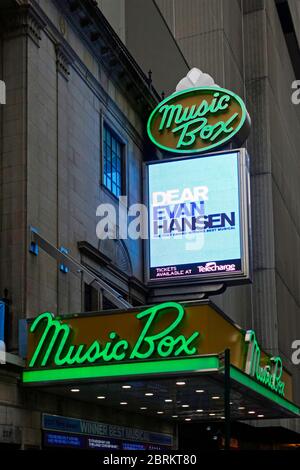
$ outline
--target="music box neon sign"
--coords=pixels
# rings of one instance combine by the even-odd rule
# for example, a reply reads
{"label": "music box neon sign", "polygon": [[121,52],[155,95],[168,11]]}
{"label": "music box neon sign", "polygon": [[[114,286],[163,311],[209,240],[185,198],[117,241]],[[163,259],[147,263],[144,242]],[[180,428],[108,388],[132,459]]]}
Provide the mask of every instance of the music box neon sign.
{"label": "music box neon sign", "polygon": [[269,358],[269,364],[263,365],[261,362],[261,351],[256,338],[255,332],[252,330],[247,330],[245,337],[245,342],[249,344],[248,349],[245,372],[267,387],[284,397],[285,393],[285,384],[282,380],[283,367],[281,358],[278,356]]}
{"label": "music box neon sign", "polygon": [[158,147],[169,152],[188,154],[206,152],[214,148],[223,146],[233,140],[238,147],[247,139],[250,129],[250,119],[244,103],[240,97],[229,90],[218,87],[200,87],[189,89],[172,94],[160,103],[153,111],[148,119],[147,130],[150,140]]}
{"label": "music box neon sign", "polygon": [[[97,366],[101,368],[106,364],[122,364],[126,365],[138,363],[145,364],[155,364],[151,369],[152,373],[156,370],[154,366],[165,359],[172,358],[172,363],[177,358],[186,362],[186,358],[193,361],[199,357],[199,344],[204,338],[197,329],[186,334],[182,334],[185,321],[185,310],[181,304],[174,302],[167,302],[154,306],[136,314],[135,318],[143,323],[135,340],[130,340],[119,336],[117,331],[110,331],[103,340],[95,339],[91,344],[73,343],[74,333],[71,326],[54,317],[53,313],[45,312],[38,316],[30,326],[30,334],[34,335],[38,334],[38,341],[29,360],[28,369],[52,369],[56,374],[60,369],[65,376],[67,370],[75,370],[82,369],[74,366],[81,366],[87,368]],[[282,379],[283,370],[281,358],[277,357],[270,358],[266,355],[263,362],[261,351],[256,340],[255,333],[251,330],[245,334],[245,341],[248,345],[245,372],[259,382],[279,395],[284,396],[285,383]],[[166,312],[172,313],[172,318],[164,322],[163,327],[161,320]]]}
{"label": "music box neon sign", "polygon": [[[200,333],[196,331],[187,337],[181,334],[176,334],[183,320],[185,312],[183,307],[179,304],[174,302],[169,302],[149,308],[137,314],[136,319],[147,319],[134,345],[130,345],[126,339],[120,339],[116,331],[111,331],[106,342],[102,344],[97,339],[91,345],[80,344],[76,345],[72,344],[72,330],[70,326],[57,320],[51,313],[45,312],[36,318],[30,328],[30,332],[34,333],[38,327],[42,327],[43,331],[37,346],[29,363],[29,367],[44,367],[50,364],[50,359],[57,366],[91,364],[101,361],[105,362],[141,359],[148,359],[155,356],[163,358],[194,355],[198,349],[194,344]],[[166,327],[155,333],[151,333],[152,328],[160,312],[171,307],[177,314],[176,318]]]}

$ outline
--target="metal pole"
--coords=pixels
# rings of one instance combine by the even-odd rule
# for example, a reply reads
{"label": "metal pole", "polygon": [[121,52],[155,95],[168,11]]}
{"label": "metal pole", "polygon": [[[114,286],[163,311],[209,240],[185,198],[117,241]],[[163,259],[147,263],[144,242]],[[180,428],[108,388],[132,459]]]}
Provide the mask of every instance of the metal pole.
{"label": "metal pole", "polygon": [[225,443],[224,450],[230,450],[230,439],[231,431],[230,426],[231,428],[230,407],[230,349],[226,349],[224,357],[224,403],[225,425]]}
{"label": "metal pole", "polygon": [[111,287],[105,280],[94,274],[91,270],[74,259],[69,255],[64,253],[54,246],[44,238],[39,235],[36,230],[31,227],[30,230],[30,250],[33,254],[38,255],[38,248],[43,250],[59,262],[63,264],[72,272],[76,274],[80,273],[86,282],[97,290],[105,293],[105,295],[116,307],[126,309],[133,306],[123,298],[121,294]]}

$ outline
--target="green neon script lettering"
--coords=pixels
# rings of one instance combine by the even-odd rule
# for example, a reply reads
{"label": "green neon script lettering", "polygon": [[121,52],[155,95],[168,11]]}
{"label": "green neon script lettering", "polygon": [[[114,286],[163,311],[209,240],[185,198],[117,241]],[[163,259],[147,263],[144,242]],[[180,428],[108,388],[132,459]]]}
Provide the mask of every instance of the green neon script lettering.
{"label": "green neon script lettering", "polygon": [[148,319],[145,326],[140,335],[134,347],[130,356],[130,359],[138,358],[139,359],[145,359],[153,355],[156,347],[156,341],[159,341],[157,348],[158,353],[162,357],[168,357],[173,354],[176,356],[180,353],[177,352],[184,350],[187,355],[191,355],[196,353],[196,348],[192,347],[190,350],[187,346],[199,336],[199,332],[195,332],[191,337],[187,339],[182,335],[175,338],[171,336],[167,336],[182,322],[184,315],[184,310],[182,306],[174,302],[169,302],[168,305],[178,312],[176,319],[166,328],[158,333],[151,336],[147,336],[150,329],[157,314],[161,309],[161,305],[155,306],[136,315],[138,319],[148,316]]}
{"label": "green neon script lettering", "polygon": [[246,363],[246,367],[245,372],[250,375],[256,378],[260,382],[264,385],[280,395],[284,397],[284,393],[285,383],[281,379],[282,377],[283,367],[281,358],[278,356],[269,358],[270,364],[263,366],[261,364],[261,352],[260,348],[256,339],[255,333],[252,329],[246,332],[245,341],[249,343]]}
{"label": "green neon script lettering", "polygon": [[[200,336],[198,330],[188,337],[177,333],[184,319],[185,312],[182,306],[174,302],[168,302],[150,308],[137,314],[136,318],[142,321],[146,320],[139,337],[130,349],[128,340],[119,338],[116,332],[111,331],[108,336],[107,341],[102,344],[97,339],[89,345],[83,344],[72,345],[73,335],[72,329],[67,323],[62,323],[50,313],[46,312],[37,317],[32,324],[30,330],[31,334],[37,333],[38,330],[42,330],[38,344],[29,363],[29,367],[43,367],[53,363],[57,366],[76,365],[101,361],[105,362],[138,359],[146,359],[155,355],[159,357],[177,357],[181,355],[194,355],[197,351],[194,341]],[[177,315],[166,327],[159,329],[160,315],[170,310]]]}
{"label": "green neon script lettering", "polygon": [[42,356],[41,366],[45,366],[49,359],[49,357],[53,350],[55,344],[61,335],[60,344],[63,346],[68,338],[69,334],[69,327],[66,325],[62,325],[59,321],[54,319],[51,313],[45,312],[37,317],[34,321],[30,329],[30,332],[33,333],[41,322],[46,321],[46,328],[45,328],[38,345],[29,364],[29,367],[33,367],[35,364],[40,354],[43,347],[48,340],[50,340],[48,346],[46,350]]}
{"label": "green neon script lettering", "polygon": [[[213,142],[222,134],[229,134],[233,131],[233,127],[230,126],[237,117],[238,117],[238,113],[234,113],[227,121],[220,121],[213,125],[209,125],[207,119],[203,118],[195,119],[176,127],[171,132],[176,133],[181,132],[177,145],[177,148],[180,148],[184,146],[191,146],[194,142],[198,136],[205,141]],[[193,127],[199,123],[201,126]]]}
{"label": "green neon script lettering", "polygon": [[191,122],[196,120],[207,115],[208,114],[213,115],[219,112],[227,109],[229,105],[231,97],[228,95],[224,95],[219,98],[220,93],[214,93],[214,98],[210,104],[204,99],[199,106],[193,105],[190,107],[184,107],[181,105],[165,105],[160,108],[159,112],[162,116],[159,128],[159,132],[169,128],[173,125],[173,121],[176,124],[187,123],[187,125]]}
{"label": "green neon script lettering", "polygon": [[222,145],[234,138],[239,142],[245,141],[250,130],[251,122],[244,103],[240,97],[231,91],[218,87],[200,87],[189,89],[174,93],[162,101],[152,112],[148,119],[147,128],[148,135],[153,144],[160,148],[171,152],[184,154],[204,152]]}
{"label": "green neon script lettering", "polygon": [[223,95],[219,97],[220,93],[214,93],[214,98],[210,104],[204,99],[199,106],[193,105],[189,107],[184,107],[180,104],[176,105],[165,105],[160,108],[159,113],[162,114],[159,130],[161,132],[172,127],[174,123],[179,125],[172,130],[173,133],[181,133],[176,147],[180,149],[181,147],[192,146],[198,136],[204,141],[214,142],[220,135],[230,134],[233,130],[232,124],[238,116],[237,112],[226,121],[220,121],[212,125],[208,125],[208,118],[213,115],[225,110],[229,106],[231,97],[228,95]]}

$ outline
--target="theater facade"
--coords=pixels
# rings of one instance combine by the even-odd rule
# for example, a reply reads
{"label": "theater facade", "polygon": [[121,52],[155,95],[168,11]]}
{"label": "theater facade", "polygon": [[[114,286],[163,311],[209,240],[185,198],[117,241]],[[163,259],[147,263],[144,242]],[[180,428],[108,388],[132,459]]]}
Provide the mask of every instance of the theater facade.
{"label": "theater facade", "polygon": [[[216,449],[273,447],[297,443],[298,434],[285,432],[281,426],[267,434],[272,422],[282,423],[300,417],[295,376],[286,357],[261,343],[262,334],[248,318],[239,325],[230,309],[221,309],[215,300],[232,289],[243,289],[253,281],[253,259],[250,184],[251,155],[245,149],[251,121],[243,99],[233,91],[220,87],[198,87],[164,96],[153,87],[151,73],[145,74],[94,0],[76,1],[23,2],[8,0],[1,3],[1,63],[6,90],[6,104],[1,107],[1,162],[4,176],[1,181],[0,306],[0,335],[6,351],[0,369],[0,449],[34,449],[55,448],[125,450]],[[121,237],[123,216],[130,206],[143,202],[147,208],[147,221],[151,237]],[[99,224],[109,206],[116,214],[109,222],[109,237],[99,237]],[[196,234],[193,247],[185,248],[191,234]]]}
{"label": "theater facade", "polygon": [[[143,415],[146,424],[148,417],[156,416],[160,420],[179,425],[183,423],[214,423],[222,433],[224,446],[231,446],[230,424],[236,422],[280,418],[299,417],[300,409],[293,401],[291,375],[283,368],[281,357],[271,357],[260,349],[254,331],[241,329],[209,301],[187,303],[167,302],[153,306],[123,311],[117,310],[100,313],[59,316],[46,312],[28,322],[28,350],[27,363],[22,375],[23,386],[68,398],[73,394],[77,400],[93,403],[98,399],[104,407],[122,410]],[[68,417],[43,414],[42,421],[43,446],[118,449],[174,449],[179,445],[175,433],[156,433],[91,421],[84,421]]]}

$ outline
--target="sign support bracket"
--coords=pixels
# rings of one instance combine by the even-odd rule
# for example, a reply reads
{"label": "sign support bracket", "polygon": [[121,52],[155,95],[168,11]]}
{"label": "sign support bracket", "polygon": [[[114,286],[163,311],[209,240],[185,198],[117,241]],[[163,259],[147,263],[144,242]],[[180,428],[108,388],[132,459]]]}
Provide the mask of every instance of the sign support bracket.
{"label": "sign support bracket", "polygon": [[150,288],[150,293],[148,298],[149,302],[162,302],[174,300],[175,301],[187,301],[200,300],[208,298],[209,296],[216,295],[223,293],[226,289],[226,284],[222,282],[216,283],[203,283],[199,284],[181,285],[157,286],[157,287]]}
{"label": "sign support bracket", "polygon": [[77,274],[82,273],[86,282],[100,292],[104,292],[107,299],[113,303],[118,308],[127,309],[133,306],[123,298],[121,294],[114,289],[106,282],[98,276],[97,276],[85,266],[78,262],[66,253],[67,249],[62,251],[52,245],[49,241],[42,237],[34,227],[30,227],[30,244],[29,251],[33,254],[37,256],[40,248],[48,254],[48,255],[57,260],[60,265],[62,265],[71,272]]}

